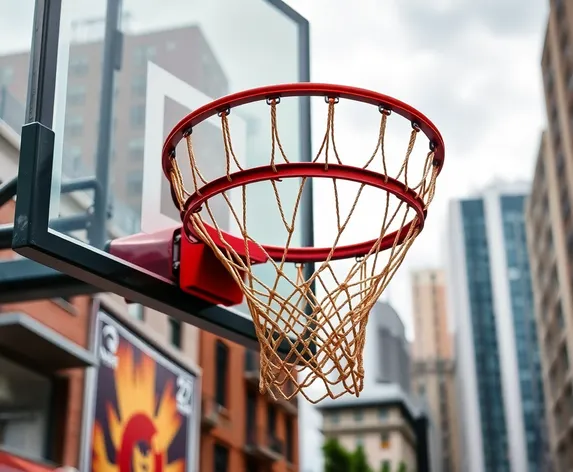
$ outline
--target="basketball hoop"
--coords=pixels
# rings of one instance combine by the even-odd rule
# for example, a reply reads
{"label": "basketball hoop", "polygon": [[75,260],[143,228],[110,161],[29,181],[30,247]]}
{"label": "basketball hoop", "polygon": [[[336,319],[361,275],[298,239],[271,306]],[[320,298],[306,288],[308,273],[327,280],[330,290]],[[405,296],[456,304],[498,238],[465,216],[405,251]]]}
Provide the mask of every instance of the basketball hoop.
{"label": "basketball hoop", "polygon": [[[444,161],[444,144],[440,133],[430,120],[413,108],[395,99],[369,90],[328,84],[298,83],[257,88],[221,98],[194,111],[176,125],[164,144],[162,159],[164,173],[170,182],[173,201],[181,215],[184,236],[190,243],[207,246],[239,287],[251,312],[261,349],[260,391],[289,399],[299,392],[314,403],[326,397],[336,398],[346,392],[358,395],[363,387],[363,353],[368,315],[403,260],[408,250],[423,228],[428,208],[434,196],[436,180]],[[319,151],[311,162],[291,162],[280,140],[278,118],[281,100],[304,96],[324,96],[327,110],[326,129]],[[335,241],[330,247],[291,247],[296,218],[306,181],[325,178],[332,180],[337,226]],[[336,148],[334,126],[335,110],[342,99],[376,107],[381,112],[375,149],[365,165],[357,166],[344,162]],[[260,101],[268,103],[271,126],[271,144],[269,164],[246,169],[234,153],[229,116],[234,108]],[[247,223],[247,186],[264,181],[270,181],[287,237],[285,246],[266,245],[252,238]],[[220,119],[225,153],[226,174],[209,182],[200,171],[193,147],[193,133],[198,124],[217,115]],[[367,187],[375,188],[386,193],[386,207],[375,237],[357,243],[341,244],[342,234],[353,216],[362,190]],[[412,123],[405,155],[395,176],[389,175],[384,147],[387,123],[394,114]],[[235,235],[223,230],[208,203],[215,197],[223,198],[241,234]],[[417,137],[422,133],[428,140],[428,150],[424,155],[420,178],[413,181],[409,173],[410,161]],[[281,181],[299,178],[300,183],[291,218],[287,217],[278,187]],[[346,217],[342,216],[338,185],[344,181],[359,185],[358,194]],[[191,182],[184,182],[175,151],[179,143],[185,143],[191,174]],[[277,273],[274,285],[266,285],[253,272],[253,265],[268,264]],[[308,396],[307,389],[320,380],[326,389],[317,400]],[[343,277],[336,276],[331,264],[345,259],[350,267]],[[291,343],[290,354],[283,359],[277,352],[277,346],[286,340]],[[287,282],[292,289],[290,296],[279,295],[276,287]],[[296,277],[286,276],[286,264],[296,264]],[[308,264],[316,265],[310,277],[304,277],[303,267]],[[227,193],[233,190],[241,193],[240,201],[231,199]],[[317,285],[325,294],[314,295],[312,285]],[[293,383],[295,388],[286,393],[286,383]],[[308,348],[311,341],[317,348],[315,354]],[[390,200],[398,207],[396,211],[390,211]],[[193,264],[192,260],[181,259],[181,264]]]}

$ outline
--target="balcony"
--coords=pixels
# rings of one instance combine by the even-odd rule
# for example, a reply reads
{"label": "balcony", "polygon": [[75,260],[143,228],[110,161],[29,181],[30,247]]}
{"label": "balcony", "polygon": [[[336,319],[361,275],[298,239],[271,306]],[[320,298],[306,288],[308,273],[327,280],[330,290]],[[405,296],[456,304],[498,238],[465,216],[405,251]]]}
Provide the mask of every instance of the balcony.
{"label": "balcony", "polygon": [[251,429],[247,431],[247,439],[245,447],[245,453],[249,455],[253,459],[262,462],[275,462],[281,460],[284,455],[284,442],[273,435],[264,434],[259,430]]}
{"label": "balcony", "polygon": [[205,398],[202,400],[201,411],[201,429],[206,432],[218,427],[228,427],[229,421],[227,414],[227,410],[213,399],[209,398]]}

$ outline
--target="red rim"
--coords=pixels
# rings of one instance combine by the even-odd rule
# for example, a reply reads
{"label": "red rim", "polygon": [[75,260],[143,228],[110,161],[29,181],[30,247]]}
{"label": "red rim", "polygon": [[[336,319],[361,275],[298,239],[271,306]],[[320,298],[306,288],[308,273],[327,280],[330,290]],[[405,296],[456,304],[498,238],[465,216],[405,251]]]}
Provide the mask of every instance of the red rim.
{"label": "red rim", "polygon": [[[183,138],[198,124],[219,113],[229,111],[233,108],[258,101],[300,96],[321,96],[338,99],[342,98],[377,106],[380,110],[395,113],[416,124],[429,140],[434,153],[434,166],[439,173],[443,167],[445,150],[443,138],[435,125],[424,115],[414,108],[399,100],[370,90],[347,86],[315,83],[293,83],[255,88],[226,96],[200,107],[182,119],[173,129],[164,143],[162,154],[162,165],[165,176],[169,179],[176,147]],[[323,163],[303,163],[276,164],[277,173],[269,166],[253,168],[232,174],[232,183],[224,176],[205,185],[200,191],[201,197],[195,194],[188,198],[181,215],[187,237],[195,237],[189,221],[189,215],[198,208],[204,200],[207,193],[212,196],[240,185],[281,177],[316,177],[337,178],[361,182],[389,191],[416,210],[419,221],[415,223],[422,228],[425,217],[424,203],[417,194],[398,181],[375,172],[351,166],[329,164],[327,172]],[[286,261],[293,262],[317,262],[326,259],[332,248],[303,247],[289,249]],[[335,250],[333,259],[340,259],[363,256],[371,250],[377,240],[370,240],[362,243],[340,247]],[[285,248],[274,246],[262,246],[274,260],[282,260]],[[393,247],[398,231],[384,237],[381,246],[381,250]],[[400,230],[399,243],[402,243],[414,221],[412,220]],[[177,201],[172,187],[172,196],[177,205]],[[235,236],[225,234],[224,237],[235,238]]]}
{"label": "red rim", "polygon": [[[389,192],[415,210],[417,221],[411,220],[399,230],[384,236],[380,243],[380,250],[385,250],[394,246],[396,240],[401,245],[408,235],[411,226],[415,224],[422,230],[426,215],[424,208],[425,204],[418,194],[397,180],[367,169],[337,164],[329,164],[327,170],[324,163],[292,163],[290,164],[277,164],[274,169],[270,166],[263,166],[232,173],[230,181],[226,175],[210,182],[189,197],[181,214],[185,233],[191,239],[199,239],[190,221],[191,214],[199,211],[204,203],[215,196],[231,189],[258,182],[276,179],[297,178],[306,177],[340,179],[366,184]],[[319,262],[327,259],[333,249],[328,247],[303,247],[289,248],[285,257],[285,248],[280,246],[260,245],[274,261],[284,260],[292,263]],[[334,251],[331,259],[336,260],[363,256],[371,251],[378,239],[373,239],[360,243],[337,247]],[[223,238],[236,239],[237,237],[223,232]],[[216,242],[221,248],[223,243]],[[239,256],[246,256],[243,252]]]}

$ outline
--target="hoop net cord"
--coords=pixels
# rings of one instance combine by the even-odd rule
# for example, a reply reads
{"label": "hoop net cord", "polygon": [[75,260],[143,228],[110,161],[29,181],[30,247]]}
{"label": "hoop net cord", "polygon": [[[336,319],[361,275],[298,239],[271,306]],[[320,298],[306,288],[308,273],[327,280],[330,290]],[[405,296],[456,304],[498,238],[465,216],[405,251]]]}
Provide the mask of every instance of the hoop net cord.
{"label": "hoop net cord", "polygon": [[[395,211],[390,208],[390,194],[386,194],[386,204],[376,242],[365,256],[346,261],[350,267],[342,277],[331,265],[333,252],[323,261],[316,264],[310,277],[302,264],[297,264],[296,277],[289,277],[285,272],[285,258],[293,239],[296,218],[308,177],[301,177],[291,219],[286,216],[276,181],[271,181],[278,210],[286,232],[283,259],[268,259],[276,275],[272,284],[267,284],[254,272],[249,255],[249,242],[264,250],[263,246],[250,237],[247,225],[247,186],[240,187],[242,202],[239,209],[224,191],[221,195],[227,205],[245,243],[242,255],[225,241],[224,232],[218,224],[208,201],[204,204],[204,213],[191,213],[190,222],[196,236],[212,250],[244,292],[246,302],[251,313],[260,347],[260,392],[289,400],[299,392],[313,404],[327,397],[336,398],[347,392],[358,396],[364,385],[363,357],[367,322],[370,312],[402,262],[407,252],[421,230],[423,222],[417,216],[413,216],[413,224],[407,227],[408,215],[412,213],[406,202],[400,200]],[[408,167],[420,128],[413,123],[404,159],[396,177],[419,196],[427,209],[434,196],[436,180],[439,170],[435,163],[433,149],[426,154],[420,180],[412,183],[408,178]],[[312,162],[323,162],[326,172],[330,163],[342,164],[335,140],[335,111],[338,100],[327,98],[328,109],[326,127],[320,148]],[[336,231],[332,251],[336,248],[354,213],[366,184],[361,184],[346,216],[341,213],[338,179],[332,179],[336,220]],[[381,178],[388,179],[387,158],[384,145],[386,128],[391,111],[380,108],[381,115],[376,146],[363,168],[382,162]],[[279,137],[277,118],[278,100],[268,100],[270,111],[271,145],[270,164],[274,170],[277,163],[290,163]],[[232,165],[243,170],[233,148],[227,111],[220,114],[225,155],[227,180],[232,181]],[[184,210],[186,200],[193,194],[185,188],[179,165],[174,157],[170,173],[172,189],[180,211]],[[194,191],[200,195],[202,186],[209,183],[199,169],[193,147],[192,134],[187,132],[185,137]],[[393,223],[399,226],[393,246],[384,252],[380,248],[380,243]],[[208,231],[205,220],[207,214],[220,240],[216,243]],[[291,349],[286,357],[278,353],[279,344],[287,342]],[[311,341],[317,346],[314,354],[309,348]],[[324,294],[315,296],[312,286]]]}

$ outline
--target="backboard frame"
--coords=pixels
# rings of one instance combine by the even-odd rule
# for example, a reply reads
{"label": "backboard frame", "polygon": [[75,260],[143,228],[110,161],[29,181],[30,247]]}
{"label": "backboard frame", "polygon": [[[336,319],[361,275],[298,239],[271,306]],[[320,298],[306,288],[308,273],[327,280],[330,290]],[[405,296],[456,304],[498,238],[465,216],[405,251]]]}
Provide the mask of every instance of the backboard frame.
{"label": "backboard frame", "polygon": [[[22,129],[16,205],[12,249],[23,256],[96,287],[103,292],[113,292],[127,299],[164,313],[174,318],[253,349],[259,348],[252,320],[239,315],[233,310],[214,305],[182,292],[176,284],[112,256],[103,250],[97,249],[55,231],[49,227],[51,186],[54,161],[55,134],[52,129],[56,88],[57,57],[62,0],[36,0],[30,66],[26,123]],[[273,5],[299,25],[299,43],[300,51],[299,80],[307,83],[310,79],[309,22],[281,0],[261,0]],[[311,160],[310,100],[302,100],[301,105],[301,153],[305,160]],[[312,191],[310,187],[304,197],[308,200],[305,205],[303,245],[313,246],[313,226]],[[107,202],[107,198],[95,195],[92,219],[96,224],[103,218],[99,202]],[[122,0],[107,0],[108,8],[120,8]],[[286,354],[290,351],[290,343],[284,341],[279,351]],[[312,274],[313,268],[309,266],[307,270]],[[96,193],[103,193],[100,186]]]}

